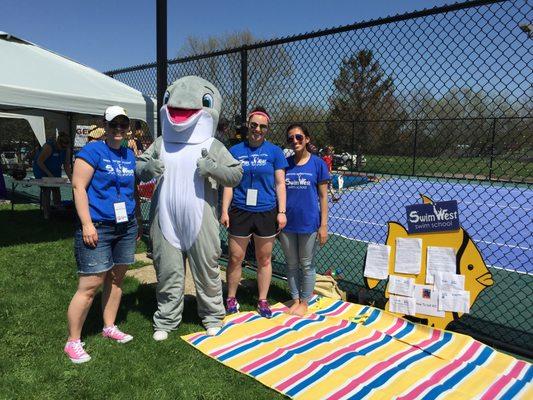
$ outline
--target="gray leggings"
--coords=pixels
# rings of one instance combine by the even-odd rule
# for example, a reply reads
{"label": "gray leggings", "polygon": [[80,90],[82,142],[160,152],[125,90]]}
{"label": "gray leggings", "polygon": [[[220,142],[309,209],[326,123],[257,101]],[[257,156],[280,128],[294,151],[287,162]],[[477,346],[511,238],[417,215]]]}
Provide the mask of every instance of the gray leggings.
{"label": "gray leggings", "polygon": [[316,274],[314,263],[314,257],[318,248],[317,243],[317,232],[309,234],[290,233],[282,231],[279,236],[281,245],[285,256],[287,267],[287,279],[292,299],[308,300],[311,298],[315,284]]}

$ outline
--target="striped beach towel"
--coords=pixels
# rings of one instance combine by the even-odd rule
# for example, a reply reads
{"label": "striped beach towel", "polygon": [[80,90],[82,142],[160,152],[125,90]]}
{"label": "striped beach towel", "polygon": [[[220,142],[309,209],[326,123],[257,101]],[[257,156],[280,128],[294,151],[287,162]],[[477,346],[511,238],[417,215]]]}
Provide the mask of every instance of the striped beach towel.
{"label": "striped beach towel", "polygon": [[256,312],[245,312],[228,316],[224,327],[217,336],[209,337],[204,332],[183,336],[184,340],[205,354],[229,367],[248,375],[281,393],[295,399],[484,399],[533,399],[533,365],[499,352],[468,336],[412,323],[381,309],[315,296],[310,303],[309,314],[303,317],[292,316],[285,313],[286,307],[281,303],[274,306],[272,319],[261,318]]}

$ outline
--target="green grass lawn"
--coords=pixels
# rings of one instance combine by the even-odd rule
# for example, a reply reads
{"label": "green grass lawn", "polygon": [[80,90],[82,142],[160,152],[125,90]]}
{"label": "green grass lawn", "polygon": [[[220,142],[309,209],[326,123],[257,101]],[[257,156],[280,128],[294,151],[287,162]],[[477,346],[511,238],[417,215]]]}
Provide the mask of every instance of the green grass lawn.
{"label": "green grass lawn", "polygon": [[[73,225],[68,221],[47,222],[41,219],[37,207],[18,204],[14,213],[5,205],[0,207],[0,365],[0,399],[254,399],[278,399],[285,398],[251,378],[230,369],[207,357],[181,340],[179,336],[202,330],[194,298],[186,298],[184,320],[179,329],[165,342],[157,343],[152,340],[151,318],[156,305],[154,287],[140,285],[135,279],[127,278],[124,284],[124,295],[117,322],[125,331],[135,336],[133,342],[123,345],[104,340],[100,334],[101,327],[100,298],[96,298],[84,328],[83,335],[87,350],[93,358],[89,363],[74,366],[61,351],[67,335],[66,310],[77,283],[72,241]],[[243,310],[255,309],[256,293],[241,293],[240,300]],[[286,299],[287,293],[275,286],[271,291],[271,300],[275,302]]]}
{"label": "green grass lawn", "polygon": [[[490,158],[471,158],[421,157],[416,157],[414,175],[423,176],[450,176],[452,173],[456,178],[463,177],[468,178],[473,175],[480,176],[489,177]],[[375,173],[409,175],[413,175],[413,157],[401,156],[366,155],[367,162],[362,171],[370,173]],[[492,168],[492,179],[497,179],[506,180],[531,182],[533,179],[533,163],[529,162],[522,162],[501,158],[494,158]]]}
{"label": "green grass lawn", "polygon": [[[102,323],[100,312],[101,300],[96,298],[83,331],[83,339],[93,359],[87,364],[73,365],[62,352],[66,336],[66,310],[77,283],[72,241],[73,225],[71,221],[43,221],[37,207],[29,205],[16,205],[16,211],[12,213],[9,206],[0,206],[0,360],[0,399],[173,399],[282,399],[282,396],[251,378],[230,369],[207,357],[181,340],[179,336],[203,330],[196,312],[196,305],[193,297],[186,298],[184,320],[179,329],[165,342],[157,343],[152,340],[151,318],[156,306],[154,288],[140,284],[132,278],[125,279],[123,301],[116,321],[125,331],[135,336],[134,341],[123,346],[103,339],[100,334]],[[531,336],[523,327],[508,326],[509,321],[498,321],[498,315],[503,315],[500,308],[510,306],[504,299],[512,298],[511,293],[498,292],[499,285],[485,292],[476,305],[476,311],[494,309],[494,315],[462,319],[468,332],[468,326],[489,332],[497,328],[504,329],[500,337],[520,336],[524,346],[528,346]],[[365,244],[334,236],[318,256],[330,260],[336,265],[361,264],[364,253]],[[257,298],[256,292],[240,291],[239,298],[243,310],[254,310]],[[286,300],[288,295],[283,284],[274,284],[270,292],[270,300],[274,302]],[[507,271],[493,271],[497,283],[514,278]],[[345,267],[343,272],[351,278],[354,294],[362,285],[362,281],[354,280],[349,269]],[[278,249],[275,268],[283,261]],[[146,248],[142,241],[138,248],[139,253]],[[379,287],[372,296],[379,297]]]}

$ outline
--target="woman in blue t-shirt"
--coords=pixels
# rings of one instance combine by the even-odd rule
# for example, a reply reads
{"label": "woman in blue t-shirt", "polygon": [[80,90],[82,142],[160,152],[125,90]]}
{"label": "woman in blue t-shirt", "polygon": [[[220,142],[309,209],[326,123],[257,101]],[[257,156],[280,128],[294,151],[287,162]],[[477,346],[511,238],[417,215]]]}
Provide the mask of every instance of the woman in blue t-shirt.
{"label": "woman in blue t-shirt", "polygon": [[229,230],[229,259],[227,271],[228,295],[226,305],[228,314],[235,313],[240,309],[236,297],[236,293],[242,274],[242,264],[250,238],[254,235],[255,255],[257,263],[257,276],[259,296],[257,311],[264,317],[270,318],[272,314],[267,299],[272,273],[271,258],[274,241],[278,231],[284,228],[286,223],[286,209],[285,174],[284,170],[287,164],[281,148],[265,140],[265,136],[269,131],[270,117],[264,108],[258,106],[248,115],[248,131],[247,140],[234,146],[229,150],[233,157],[241,162],[243,167],[243,175],[240,185],[234,188],[224,188],[220,221]]}
{"label": "woman in blue t-shirt", "polygon": [[287,214],[287,224],[279,237],[285,255],[287,267],[287,279],[293,303],[289,310],[290,314],[302,316],[307,312],[308,302],[314,289],[316,276],[314,258],[317,248],[317,244],[324,245],[328,237],[327,227],[328,213],[327,185],[330,177],[326,163],[322,159],[308,151],[310,136],[306,128],[299,124],[292,124],[287,129],[287,140],[296,154],[287,158],[288,166],[286,170]]}
{"label": "woman in blue t-shirt", "polygon": [[[59,132],[56,139],[47,141],[37,154],[33,163],[33,171],[35,179],[40,179],[44,177],[61,177],[63,167],[69,180],[72,179],[70,145],[70,138],[68,133],[64,132]],[[42,189],[42,203],[45,220],[49,217],[48,213],[50,209],[50,198],[52,194],[54,206],[60,206],[61,202],[61,194],[59,188],[45,188]]]}
{"label": "woman in blue t-shirt", "polygon": [[134,257],[138,228],[135,216],[136,204],[134,194],[135,180],[134,176],[135,158],[131,150],[120,145],[129,130],[130,122],[125,110],[118,106],[107,107],[104,117],[106,136],[105,141],[94,141],[83,147],[77,155],[72,182],[76,210],[81,224],[75,232],[75,252],[79,277],[78,288],[69,306],[67,314],[69,337],[64,350],[73,363],[82,363],[90,360],[90,356],[86,353],[80,340],[82,327],[95,295],[99,288],[103,285],[102,302],[104,329],[102,335],[121,344],[131,341],[133,337],[120,331],[114,323],[122,295],[122,281],[129,265],[135,262]]}

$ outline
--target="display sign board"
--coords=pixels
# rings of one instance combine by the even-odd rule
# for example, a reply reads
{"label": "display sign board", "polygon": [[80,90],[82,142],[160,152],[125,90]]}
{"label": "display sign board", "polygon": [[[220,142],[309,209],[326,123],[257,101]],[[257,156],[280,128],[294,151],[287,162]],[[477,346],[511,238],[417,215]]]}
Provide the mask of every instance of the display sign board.
{"label": "display sign board", "polygon": [[76,125],[76,131],[74,141],[74,150],[78,150],[82,147],[87,143],[87,138],[89,131],[95,126],[85,125]]}
{"label": "display sign board", "polygon": [[406,206],[408,226],[409,234],[429,232],[450,231],[454,231],[460,228],[458,208],[456,200],[437,202],[431,204],[418,204]]}
{"label": "display sign board", "polygon": [[365,263],[364,278],[368,289],[375,289],[380,282],[387,281],[384,290],[384,297],[388,299],[385,309],[398,315],[435,328],[446,329],[449,324],[469,312],[481,292],[494,284],[493,277],[475,243],[459,224],[456,201],[433,202],[428,196],[421,195],[423,204],[412,206],[406,206],[410,232],[400,223],[393,221],[388,222],[387,238],[384,244],[369,244]]}

